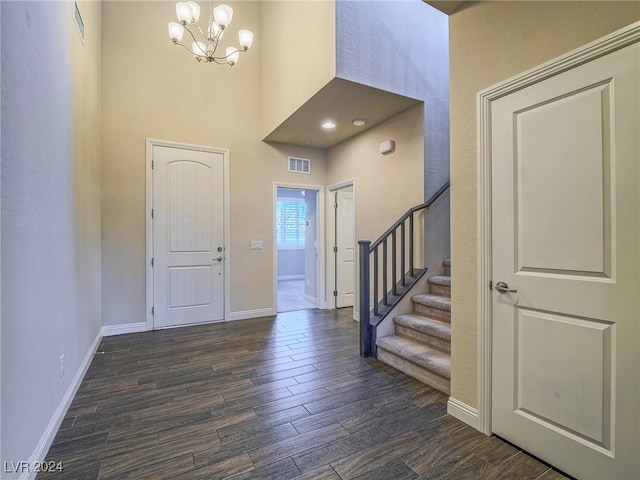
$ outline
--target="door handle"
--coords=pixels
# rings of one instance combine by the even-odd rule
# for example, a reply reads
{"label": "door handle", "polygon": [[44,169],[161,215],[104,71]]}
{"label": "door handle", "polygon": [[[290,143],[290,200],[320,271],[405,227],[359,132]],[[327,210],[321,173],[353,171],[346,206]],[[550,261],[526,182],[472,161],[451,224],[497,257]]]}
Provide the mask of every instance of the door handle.
{"label": "door handle", "polygon": [[213,259],[213,261],[217,261],[220,262],[224,259],[223,258],[222,256],[218,256],[218,257]]}
{"label": "door handle", "polygon": [[495,288],[498,292],[502,294],[507,293],[517,293],[517,289],[510,289],[507,283],[501,281],[495,284]]}

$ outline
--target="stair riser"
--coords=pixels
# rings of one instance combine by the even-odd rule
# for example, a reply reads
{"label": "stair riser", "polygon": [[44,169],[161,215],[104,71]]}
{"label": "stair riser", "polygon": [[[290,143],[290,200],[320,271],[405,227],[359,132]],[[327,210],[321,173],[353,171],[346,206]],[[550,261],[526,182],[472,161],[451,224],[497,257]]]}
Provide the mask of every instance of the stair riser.
{"label": "stair riser", "polygon": [[449,379],[445,378],[394,354],[378,347],[378,360],[379,360],[428,385],[446,394],[450,394],[450,383]]}
{"label": "stair riser", "polygon": [[451,315],[450,311],[423,305],[414,301],[413,305],[414,311],[417,314],[425,316],[433,319],[438,320],[449,323],[451,322]]}
{"label": "stair riser", "polygon": [[444,265],[444,276],[451,276],[451,266],[449,265]]}
{"label": "stair riser", "polygon": [[429,286],[429,293],[433,295],[443,296],[444,297],[451,298],[451,287],[449,286],[430,283]]}
{"label": "stair riser", "polygon": [[424,332],[420,331],[401,325],[395,324],[395,334],[401,336],[411,338],[421,342],[430,347],[448,353],[452,352],[451,351],[450,341],[437,337],[432,336]]}

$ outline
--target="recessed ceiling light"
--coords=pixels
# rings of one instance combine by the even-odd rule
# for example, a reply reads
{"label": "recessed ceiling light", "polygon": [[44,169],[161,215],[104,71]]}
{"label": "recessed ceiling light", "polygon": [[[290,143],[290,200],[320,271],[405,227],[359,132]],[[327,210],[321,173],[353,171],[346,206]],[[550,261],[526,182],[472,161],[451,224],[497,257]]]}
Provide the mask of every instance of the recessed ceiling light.
{"label": "recessed ceiling light", "polygon": [[336,123],[330,120],[326,120],[322,122],[321,126],[325,129],[332,129],[336,127]]}
{"label": "recessed ceiling light", "polygon": [[354,126],[359,127],[361,127],[365,125],[366,124],[366,120],[363,118],[354,118],[352,122]]}
{"label": "recessed ceiling light", "polygon": [[304,141],[305,146],[306,145],[310,145],[311,143],[311,142],[307,140],[308,141]]}

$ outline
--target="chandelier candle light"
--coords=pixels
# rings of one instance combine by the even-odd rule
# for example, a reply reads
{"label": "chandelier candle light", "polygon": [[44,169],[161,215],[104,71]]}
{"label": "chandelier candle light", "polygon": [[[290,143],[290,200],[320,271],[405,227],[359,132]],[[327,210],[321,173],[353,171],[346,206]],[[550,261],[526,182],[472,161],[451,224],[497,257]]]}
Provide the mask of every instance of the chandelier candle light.
{"label": "chandelier candle light", "polygon": [[[214,62],[218,64],[227,64],[231,66],[236,65],[240,53],[245,52],[250,48],[253,40],[253,33],[248,30],[239,30],[238,34],[240,47],[226,47],[225,56],[216,56],[216,51],[226,29],[232,20],[233,10],[229,5],[221,4],[213,8],[210,0],[210,12],[206,33],[198,23],[200,16],[200,6],[195,1],[177,2],[176,7],[177,22],[170,22],[168,26],[169,36],[174,44],[182,46],[195,56],[196,60],[200,62]],[[193,41],[191,48],[181,42],[186,29]],[[198,41],[192,30],[197,29],[207,42]]]}

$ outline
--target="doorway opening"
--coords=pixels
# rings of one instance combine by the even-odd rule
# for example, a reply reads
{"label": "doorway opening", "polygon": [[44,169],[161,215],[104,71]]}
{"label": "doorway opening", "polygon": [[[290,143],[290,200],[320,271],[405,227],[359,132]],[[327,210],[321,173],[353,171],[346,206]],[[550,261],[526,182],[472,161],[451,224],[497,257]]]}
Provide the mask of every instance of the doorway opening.
{"label": "doorway opening", "polygon": [[318,265],[319,213],[318,190],[289,187],[277,187],[276,192],[275,218],[277,291],[277,311],[282,312],[317,308],[319,304],[318,293],[318,285],[319,269]]}

